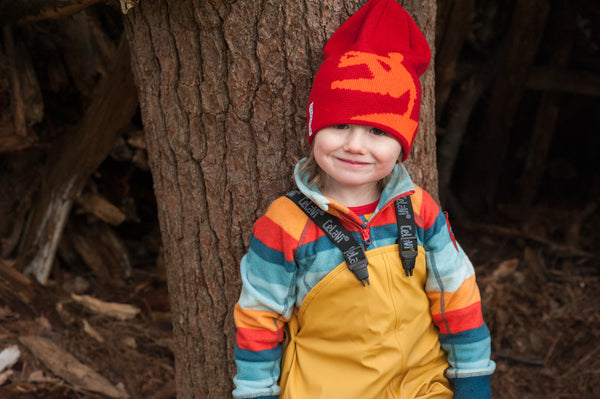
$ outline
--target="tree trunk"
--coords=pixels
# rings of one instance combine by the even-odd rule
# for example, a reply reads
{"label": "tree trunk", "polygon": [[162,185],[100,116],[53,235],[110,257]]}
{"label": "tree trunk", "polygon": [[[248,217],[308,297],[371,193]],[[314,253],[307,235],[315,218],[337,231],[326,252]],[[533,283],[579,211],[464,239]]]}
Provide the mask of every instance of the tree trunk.
{"label": "tree trunk", "polygon": [[[125,26],[131,49],[133,70],[137,85],[165,252],[175,340],[176,382],[179,398],[228,398],[233,387],[231,379],[235,372],[233,353],[235,334],[232,311],[240,290],[239,261],[247,249],[252,224],[272,200],[292,187],[292,167],[301,156],[305,135],[305,109],[313,76],[321,62],[324,43],[346,18],[364,4],[365,0],[343,0],[312,2],[297,2],[240,0],[236,2],[177,0],[141,1],[127,14]],[[423,79],[424,95],[419,139],[414,147],[410,168],[416,180],[437,196],[433,99],[433,67]],[[433,47],[435,0],[405,2]]]}

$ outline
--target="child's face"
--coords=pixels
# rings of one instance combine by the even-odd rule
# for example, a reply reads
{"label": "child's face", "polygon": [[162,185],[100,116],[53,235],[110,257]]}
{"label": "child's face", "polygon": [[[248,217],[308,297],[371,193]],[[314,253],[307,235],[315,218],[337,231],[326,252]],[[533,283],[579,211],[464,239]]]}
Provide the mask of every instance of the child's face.
{"label": "child's face", "polygon": [[378,129],[362,125],[345,124],[328,127],[320,130],[314,138],[313,147],[314,156],[317,163],[327,176],[321,190],[331,196],[331,191],[337,189],[372,189],[376,186],[378,181],[386,176],[391,172],[399,158],[402,148],[399,142],[393,137]]}

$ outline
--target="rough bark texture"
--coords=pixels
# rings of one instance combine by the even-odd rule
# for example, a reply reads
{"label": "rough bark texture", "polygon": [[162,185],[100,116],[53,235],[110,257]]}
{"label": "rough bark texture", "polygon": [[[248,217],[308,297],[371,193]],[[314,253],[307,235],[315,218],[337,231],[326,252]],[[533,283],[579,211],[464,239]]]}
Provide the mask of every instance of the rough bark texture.
{"label": "rough bark texture", "polygon": [[409,158],[405,163],[414,181],[426,189],[439,203],[438,180],[438,175],[436,159],[435,108],[435,66],[434,61],[436,52],[435,43],[436,1],[432,0],[424,0],[422,1],[408,1],[400,2],[413,17],[425,36],[432,51],[432,59],[428,70],[421,78],[423,96],[422,99],[419,130]]}
{"label": "rough bark texture", "polygon": [[[320,64],[323,45],[342,22],[366,2],[353,0],[282,2],[245,0],[235,1],[142,1],[126,17],[126,33],[131,44],[133,68],[138,90],[165,251],[175,339],[176,381],[180,398],[224,398],[230,396],[235,368],[233,357],[234,328],[232,313],[240,288],[238,265],[247,248],[252,224],[272,199],[291,188],[293,163],[302,155],[305,131],[305,108],[313,76]],[[410,166],[415,178],[437,196],[434,146],[433,73],[431,68],[423,80],[424,102],[420,137],[414,148]],[[405,3],[433,46],[435,1]]]}

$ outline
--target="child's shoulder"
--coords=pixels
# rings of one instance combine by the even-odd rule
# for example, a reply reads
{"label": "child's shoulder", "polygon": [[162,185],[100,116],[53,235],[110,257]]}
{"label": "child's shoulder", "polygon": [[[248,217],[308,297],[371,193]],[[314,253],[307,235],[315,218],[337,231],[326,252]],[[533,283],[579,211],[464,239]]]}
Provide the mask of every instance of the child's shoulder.
{"label": "child's shoulder", "polygon": [[415,213],[423,219],[427,219],[430,217],[436,217],[440,211],[440,207],[430,194],[424,189],[416,184],[414,184],[415,192],[411,196],[411,200]]}
{"label": "child's shoulder", "polygon": [[291,233],[295,235],[303,230],[308,220],[308,216],[290,199],[285,196],[281,196],[273,201],[268,207],[264,215],[261,219],[268,219],[272,223]]}

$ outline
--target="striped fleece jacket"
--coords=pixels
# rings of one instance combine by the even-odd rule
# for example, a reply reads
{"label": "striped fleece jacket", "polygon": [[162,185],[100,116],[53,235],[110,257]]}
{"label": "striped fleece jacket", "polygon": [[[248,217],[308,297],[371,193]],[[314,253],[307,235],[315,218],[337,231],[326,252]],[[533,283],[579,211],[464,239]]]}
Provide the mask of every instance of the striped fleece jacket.
{"label": "striped fleece jacket", "polygon": [[[233,393],[234,398],[277,398],[280,393],[278,383],[284,336],[284,327],[295,308],[299,308],[308,292],[325,276],[344,261],[342,253],[308,217],[289,198],[281,197],[272,203],[264,216],[257,220],[253,228],[249,251],[241,261],[242,292],[234,310],[237,332],[235,352],[237,371],[234,381],[236,387]],[[490,336],[482,316],[479,290],[476,284],[473,266],[453,236],[447,218],[427,192],[413,184],[404,166],[400,164],[395,167],[374,214],[367,224],[344,206],[324,196],[315,188],[309,186],[296,175],[297,187],[322,209],[336,216],[367,250],[393,245],[398,241],[398,229],[393,201],[400,196],[411,195],[415,216],[418,244],[425,250],[426,268],[425,290],[429,299],[432,319],[439,330],[439,340],[448,357],[449,367],[445,374],[453,384],[455,398],[490,398],[490,375],[494,372],[495,364],[490,358]]]}

